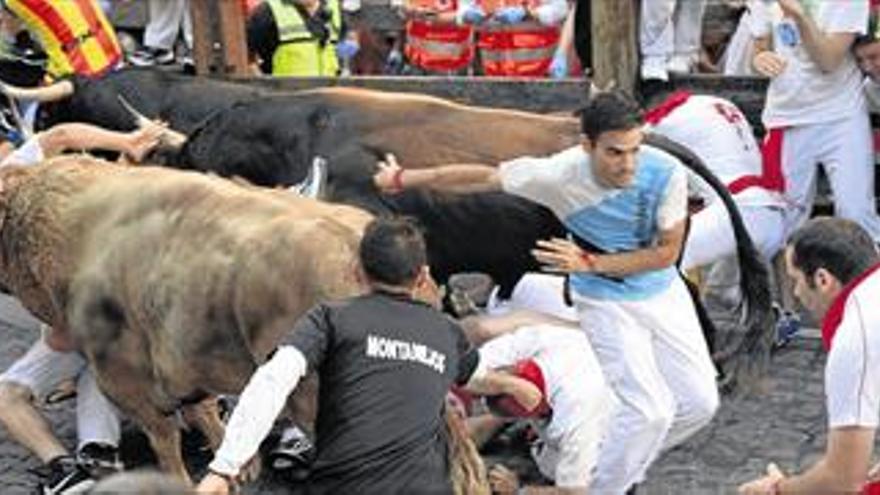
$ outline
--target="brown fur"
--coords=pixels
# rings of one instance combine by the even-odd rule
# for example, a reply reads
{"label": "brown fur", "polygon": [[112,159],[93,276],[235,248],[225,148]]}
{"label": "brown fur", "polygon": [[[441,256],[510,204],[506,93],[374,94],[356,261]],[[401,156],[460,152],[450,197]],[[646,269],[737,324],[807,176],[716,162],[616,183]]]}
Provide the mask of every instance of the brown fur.
{"label": "brown fur", "polygon": [[526,155],[539,156],[552,154],[577,144],[580,138],[580,122],[576,117],[544,115],[511,109],[470,106],[423,94],[376,91],[359,88],[331,87],[311,90],[301,93],[320,95],[337,107],[354,109],[351,134],[359,145],[393,153],[408,168],[422,168],[451,163],[497,163]]}
{"label": "brown fur", "polygon": [[137,420],[148,434],[164,469],[187,478],[179,450],[179,431],[169,415],[186,399],[209,393],[235,393],[302,312],[321,299],[351,296],[364,290],[354,277],[357,243],[370,216],[353,208],[321,203],[278,192],[267,191],[200,174],[156,168],[117,167],[86,157],[60,157],[38,167],[0,171],[0,280],[31,312],[61,329],[70,330],[93,365],[101,387],[125,413]]}
{"label": "brown fur", "polygon": [[[0,281],[39,317],[66,331],[71,331],[95,369],[98,382],[110,398],[145,429],[164,469],[188,480],[180,454],[179,431],[170,414],[186,399],[204,393],[237,393],[298,316],[320,299],[348,297],[364,290],[354,277],[357,243],[371,216],[354,208],[298,198],[284,191],[263,189],[210,176],[150,167],[116,167],[88,156],[58,158],[36,167],[0,170]],[[460,420],[448,418],[452,475],[457,494],[488,494],[484,467]],[[214,449],[223,436],[214,401],[209,400],[191,406],[184,416],[206,433]],[[299,420],[314,421],[316,381],[311,375],[290,399],[290,408]]]}

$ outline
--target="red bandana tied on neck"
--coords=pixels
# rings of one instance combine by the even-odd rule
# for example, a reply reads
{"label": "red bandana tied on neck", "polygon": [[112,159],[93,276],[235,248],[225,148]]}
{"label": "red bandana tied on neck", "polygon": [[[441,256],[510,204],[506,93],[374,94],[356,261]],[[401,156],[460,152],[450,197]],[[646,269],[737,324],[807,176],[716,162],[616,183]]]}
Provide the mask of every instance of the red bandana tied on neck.
{"label": "red bandana tied on neck", "polygon": [[834,336],[844,316],[844,309],[849,296],[855,288],[872,274],[880,268],[880,262],[861,274],[847,284],[836,297],[829,308],[823,320],[822,327],[822,336],[823,346],[826,351],[830,351]]}
{"label": "red bandana tied on neck", "polygon": [[680,90],[672,93],[661,103],[645,113],[645,123],[652,125],[656,125],[677,108],[686,103],[691,96],[690,92],[684,90]]}

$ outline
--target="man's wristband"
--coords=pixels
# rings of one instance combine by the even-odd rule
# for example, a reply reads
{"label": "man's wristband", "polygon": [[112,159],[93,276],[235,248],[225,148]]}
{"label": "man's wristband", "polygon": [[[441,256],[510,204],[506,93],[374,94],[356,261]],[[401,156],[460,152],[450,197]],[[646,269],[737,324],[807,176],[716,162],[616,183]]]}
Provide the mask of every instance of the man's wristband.
{"label": "man's wristband", "polygon": [[595,260],[595,255],[588,252],[582,250],[580,254],[581,259],[588,269],[592,270],[594,268]]}
{"label": "man's wristband", "polygon": [[782,495],[781,482],[785,479],[784,477],[780,477],[772,484],[771,489],[771,495]]}
{"label": "man's wristband", "polygon": [[402,178],[405,169],[401,168],[397,169],[392,177],[391,185],[393,190],[399,192],[404,189]]}

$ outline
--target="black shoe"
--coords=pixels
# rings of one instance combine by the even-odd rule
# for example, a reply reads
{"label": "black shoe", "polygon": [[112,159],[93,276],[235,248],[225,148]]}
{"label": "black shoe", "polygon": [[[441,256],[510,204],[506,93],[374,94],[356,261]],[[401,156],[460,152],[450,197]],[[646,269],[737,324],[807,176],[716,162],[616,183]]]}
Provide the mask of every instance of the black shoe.
{"label": "black shoe", "polygon": [[790,343],[797,335],[801,328],[800,318],[798,314],[789,310],[783,310],[778,304],[773,304],[773,311],[776,317],[774,339],[771,351],[775,353]]}
{"label": "black shoe", "polygon": [[96,481],[87,471],[80,466],[72,456],[63,456],[50,462],[49,467],[49,471],[44,480],[39,484],[37,493],[44,495],[70,495],[79,493],[83,493],[94,485]]}
{"label": "black shoe", "polygon": [[78,451],[76,460],[80,467],[88,472],[93,478],[98,479],[123,471],[124,467],[119,456],[119,451],[117,447],[107,444],[93,442],[85,445]]}
{"label": "black shoe", "polygon": [[159,65],[168,65],[173,64],[175,60],[175,56],[173,51],[169,49],[163,49],[147,47],[142,50],[137,51],[129,57],[129,62],[136,67],[149,67]]}
{"label": "black shoe", "polygon": [[315,456],[315,450],[313,445],[309,438],[299,428],[293,427],[285,429],[278,444],[270,453],[268,459],[269,464],[273,470],[280,471],[305,468],[311,465]]}

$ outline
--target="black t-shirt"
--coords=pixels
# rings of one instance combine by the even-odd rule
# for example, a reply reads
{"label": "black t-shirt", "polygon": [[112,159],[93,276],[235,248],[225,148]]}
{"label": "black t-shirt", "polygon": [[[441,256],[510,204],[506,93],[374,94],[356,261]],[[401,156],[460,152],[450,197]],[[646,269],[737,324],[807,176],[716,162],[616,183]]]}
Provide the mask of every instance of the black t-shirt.
{"label": "black t-shirt", "polygon": [[338,303],[317,305],[302,318],[285,341],[305,354],[310,368],[318,370],[320,378],[319,411],[317,425],[317,456],[310,478],[310,493],[418,494],[451,493],[448,473],[446,432],[443,411],[445,396],[451,383],[465,383],[478,365],[478,355],[470,346],[458,324],[430,307],[402,296],[375,293]]}

